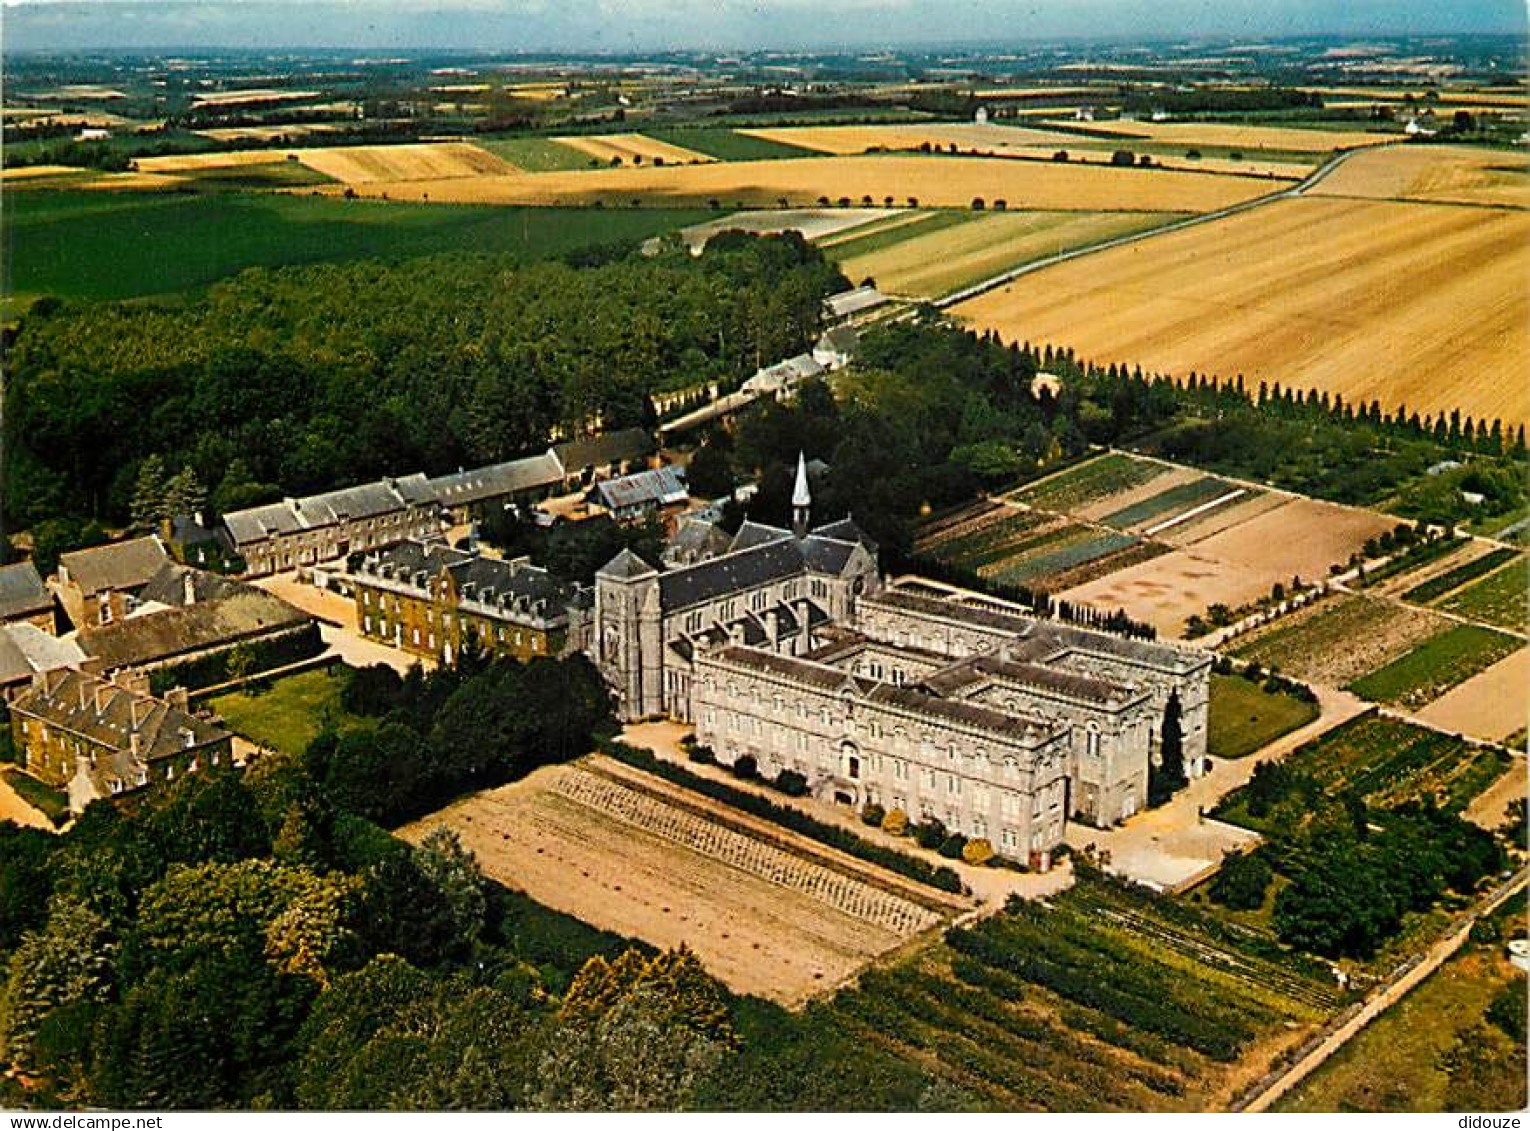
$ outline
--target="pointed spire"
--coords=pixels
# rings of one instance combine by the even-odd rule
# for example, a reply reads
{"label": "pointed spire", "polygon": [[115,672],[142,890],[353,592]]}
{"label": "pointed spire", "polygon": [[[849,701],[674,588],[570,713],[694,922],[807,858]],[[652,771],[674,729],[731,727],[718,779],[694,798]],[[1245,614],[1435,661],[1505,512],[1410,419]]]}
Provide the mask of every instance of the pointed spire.
{"label": "pointed spire", "polygon": [[795,485],[792,500],[793,507],[810,507],[812,502],[810,492],[804,452],[799,451],[799,458],[796,473]]}
{"label": "pointed spire", "polygon": [[811,498],[804,454],[800,450],[795,485],[792,498],[793,532],[799,540],[806,537],[810,526]]}

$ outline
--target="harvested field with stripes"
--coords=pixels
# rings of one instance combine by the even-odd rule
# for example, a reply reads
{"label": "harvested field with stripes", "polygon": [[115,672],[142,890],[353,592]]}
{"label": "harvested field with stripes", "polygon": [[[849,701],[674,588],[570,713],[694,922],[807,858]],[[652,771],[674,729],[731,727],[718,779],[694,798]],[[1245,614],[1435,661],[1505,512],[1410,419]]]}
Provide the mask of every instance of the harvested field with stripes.
{"label": "harvested field with stripes", "polygon": [[519,782],[465,798],[401,832],[413,842],[440,824],[455,829],[491,878],[596,926],[639,938],[659,947],[690,945],[710,971],[739,993],[753,993],[794,1008],[839,985],[872,959],[941,924],[968,903],[925,888],[613,761],[595,756],[573,765],[548,767]]}
{"label": "harvested field with stripes", "polygon": [[511,173],[513,169],[494,154],[470,143],[445,142],[374,146],[293,149],[303,164],[359,191],[365,187],[378,186],[381,193],[392,182],[445,179],[469,181],[476,178]]}
{"label": "harvested field with stripes", "polygon": [[[1271,186],[1260,180],[1207,173],[953,156],[898,153],[892,154],[614,168],[528,174],[441,177],[353,184],[359,195],[388,195],[391,199],[467,203],[638,206],[708,205],[712,201],[725,208],[815,207],[823,200],[866,206],[898,205],[967,208],[979,197],[989,204],[1003,199],[1009,208],[1085,212],[1207,212],[1267,194]],[[319,170],[345,180],[327,168]]]}
{"label": "harvested field with stripes", "polygon": [[1386,407],[1433,413],[1458,409],[1465,415],[1516,423],[1530,418],[1530,384],[1501,378],[1517,370],[1530,345],[1530,215],[1517,211],[1307,196],[1273,203],[1213,222],[1159,235],[1052,266],[954,307],[954,313],[979,331],[996,330],[1006,340],[1067,346],[1096,363],[1118,362],[1180,377],[1196,372],[1231,381],[1240,373],[1252,387],[1262,381],[1341,394],[1350,404],[1378,400]]}
{"label": "harvested field with stripes", "polygon": [[975,150],[1000,154],[1013,150],[1026,150],[1042,147],[1056,148],[1075,140],[1076,136],[1060,131],[998,125],[997,124],[935,123],[774,127],[739,130],[742,134],[830,155],[853,155],[879,149],[894,150],[918,149],[925,144],[943,149],[955,144],[962,151]]}
{"label": "harvested field with stripes", "polygon": [[1120,120],[1089,123],[1088,129],[1097,134],[1180,145],[1315,153],[1380,145],[1399,141],[1402,135],[1351,131],[1336,131],[1287,127],[1251,126],[1210,122],[1153,122]]}
{"label": "harvested field with stripes", "polygon": [[649,164],[689,164],[710,162],[715,159],[706,154],[635,133],[604,135],[582,135],[558,137],[551,139],[559,144],[576,150],[601,163]]}
{"label": "harvested field with stripes", "polygon": [[1530,163],[1521,152],[1454,146],[1403,146],[1352,156],[1313,191],[1319,195],[1530,208]]}
{"label": "harvested field with stripes", "polygon": [[[850,279],[874,278],[883,292],[925,298],[939,297],[1035,260],[1124,235],[1150,230],[1178,218],[1180,214],[1124,213],[1013,212],[978,214],[978,218],[931,230],[926,224],[912,223],[868,236],[865,244],[850,238],[829,249],[830,254]],[[903,238],[889,238],[896,232]]]}

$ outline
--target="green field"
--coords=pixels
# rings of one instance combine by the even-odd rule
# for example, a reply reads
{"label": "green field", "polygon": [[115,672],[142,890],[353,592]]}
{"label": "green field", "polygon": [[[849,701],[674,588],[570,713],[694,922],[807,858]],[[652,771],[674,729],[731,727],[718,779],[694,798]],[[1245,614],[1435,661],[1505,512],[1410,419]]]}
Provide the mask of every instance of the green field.
{"label": "green field", "polygon": [[898,217],[883,222],[867,225],[864,233],[834,243],[825,250],[831,259],[840,262],[853,257],[871,253],[901,243],[910,238],[927,235],[968,222],[976,218],[974,213],[955,210],[928,211],[915,221],[900,223]]}
{"label": "green field", "polygon": [[[1325,600],[1233,643],[1230,653],[1309,682],[1337,684],[1368,674],[1371,665],[1390,661],[1407,648],[1410,640],[1436,633],[1448,623],[1444,619],[1385,600],[1361,595],[1343,595]],[[1355,641],[1390,642],[1378,652],[1356,653]],[[1438,625],[1409,625],[1409,618],[1439,621]]]}
{"label": "green field", "polygon": [[1447,571],[1411,588],[1401,595],[1404,600],[1419,603],[1430,603],[1475,579],[1485,576],[1518,555],[1517,551],[1506,548],[1499,548]]}
{"label": "green field", "polygon": [[1314,720],[1319,714],[1319,706],[1285,694],[1266,692],[1261,686],[1239,676],[1212,674],[1210,693],[1208,751],[1214,757],[1231,759],[1242,758],[1263,748],[1276,739]]}
{"label": "green field", "polygon": [[1457,625],[1427,640],[1400,658],[1350,684],[1348,689],[1369,700],[1416,708],[1433,701],[1450,689],[1514,652],[1523,642],[1511,636],[1475,625]]}
{"label": "green field", "polygon": [[1204,1110],[1246,1057],[1265,1064],[1271,1039],[1286,1040],[1327,1016],[1340,1004],[1338,990],[1320,966],[1241,938],[1219,923],[1171,900],[1085,872],[1075,887],[1043,904],[1019,900],[970,929],[951,930],[944,943],[891,969],[867,972],[856,989],[841,992],[825,1007],[830,1025],[872,1050],[887,1051],[925,1066],[972,1108],[1007,1111]]}
{"label": "green field", "polygon": [[1466,588],[1460,589],[1438,602],[1438,608],[1504,628],[1525,631],[1527,620],[1527,560],[1522,557]]}
{"label": "green field", "polygon": [[1102,498],[1111,496],[1144,484],[1166,473],[1168,469],[1158,464],[1117,453],[1110,453],[1088,461],[1039,483],[1016,491],[1010,497],[1034,506],[1059,512],[1066,512]]}
{"label": "green field", "polygon": [[1501,943],[1468,946],[1369,1025],[1275,1105],[1276,1112],[1353,1112],[1516,1111],[1525,1105],[1526,1046],[1483,1018],[1500,995],[1516,1001],[1521,1018],[1525,1011],[1526,977],[1504,958]]}
{"label": "green field", "polygon": [[814,152],[800,147],[740,133],[728,128],[703,127],[642,128],[644,136],[692,150],[723,161],[746,161],[818,156]]}
{"label": "green field", "polygon": [[31,191],[7,194],[3,235],[3,284],[12,304],[23,305],[44,294],[95,301],[170,294],[203,286],[247,268],[374,258],[398,258],[453,251],[498,252],[530,261],[617,242],[640,240],[707,219],[708,213],[692,210],[586,210],[429,205],[339,200],[331,197],[224,193],[203,194]]}
{"label": "green field", "polygon": [[518,168],[527,172],[541,172],[579,170],[591,167],[592,157],[574,148],[544,137],[519,137],[478,140],[474,144],[493,153]]}
{"label": "green field", "polygon": [[204,701],[204,705],[223,717],[227,729],[260,745],[293,755],[301,755],[326,725],[363,722],[346,713],[340,703],[340,696],[350,669],[337,665],[303,672],[276,680],[267,689],[251,694],[242,691],[221,695]]}
{"label": "green field", "polygon": [[[1109,514],[1098,520],[1107,525],[1123,530],[1162,518],[1167,518],[1225,495],[1235,488],[1227,481],[1212,477],[1203,477],[1168,489]],[[1244,501],[1255,496],[1253,492],[1247,492],[1238,499]]]}

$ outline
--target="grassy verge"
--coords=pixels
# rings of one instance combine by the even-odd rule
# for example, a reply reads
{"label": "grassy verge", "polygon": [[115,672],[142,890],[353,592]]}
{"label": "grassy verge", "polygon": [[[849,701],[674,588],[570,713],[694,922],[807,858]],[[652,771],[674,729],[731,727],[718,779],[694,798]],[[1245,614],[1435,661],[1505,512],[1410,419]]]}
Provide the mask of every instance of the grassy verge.
{"label": "grassy verge", "polygon": [[1522,642],[1502,633],[1473,625],[1459,625],[1431,638],[1400,658],[1352,683],[1348,689],[1368,700],[1395,704],[1410,708],[1421,707],[1515,651]]}
{"label": "grassy verge", "polygon": [[1319,713],[1319,706],[1285,694],[1267,692],[1260,686],[1237,675],[1214,674],[1211,681],[1208,746],[1211,756],[1231,759],[1242,758],[1263,748],[1280,737],[1316,719]]}

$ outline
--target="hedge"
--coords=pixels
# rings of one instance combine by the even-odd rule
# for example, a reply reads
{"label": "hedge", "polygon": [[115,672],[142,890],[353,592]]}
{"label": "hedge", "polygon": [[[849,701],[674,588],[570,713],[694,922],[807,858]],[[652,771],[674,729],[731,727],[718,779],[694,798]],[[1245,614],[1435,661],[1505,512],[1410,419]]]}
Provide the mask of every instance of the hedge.
{"label": "hedge", "polygon": [[933,865],[904,853],[875,844],[842,827],[821,821],[800,810],[695,774],[681,766],[665,761],[648,751],[613,742],[601,743],[602,752],[623,762],[757,817],[768,820],[787,829],[908,878],[946,892],[964,894],[967,890],[957,873],[949,867]]}
{"label": "hedge", "polygon": [[242,642],[213,654],[154,670],[150,679],[151,691],[158,695],[178,686],[194,690],[226,682],[231,678],[228,669],[229,658],[236,648],[244,648],[253,658],[248,672],[252,676],[315,656],[325,650],[318,624],[311,621],[293,633],[258,641]]}

